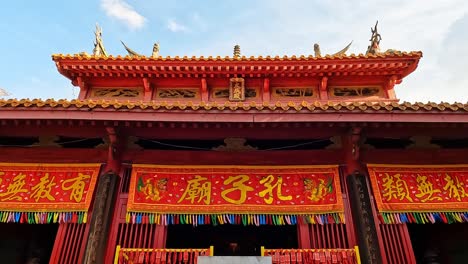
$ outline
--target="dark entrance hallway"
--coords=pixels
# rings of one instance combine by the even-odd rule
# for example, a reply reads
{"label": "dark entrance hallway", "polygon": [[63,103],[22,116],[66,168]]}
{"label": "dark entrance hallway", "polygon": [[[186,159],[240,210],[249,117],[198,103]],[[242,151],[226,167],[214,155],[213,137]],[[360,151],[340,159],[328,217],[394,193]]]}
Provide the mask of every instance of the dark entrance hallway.
{"label": "dark entrance hallway", "polygon": [[468,247],[468,224],[464,223],[458,224],[408,224],[408,229],[410,234],[411,240],[417,263],[426,264],[434,264],[438,263],[443,264],[451,264],[468,263],[468,251],[466,250]]}
{"label": "dark entrance hallway", "polygon": [[166,248],[207,248],[212,244],[214,247],[214,254],[217,256],[260,256],[260,246],[271,249],[282,248],[297,248],[297,226],[272,226],[268,225],[260,226],[245,226],[237,225],[201,226],[195,227],[188,225],[172,225],[168,227],[167,243]]}
{"label": "dark entrance hallway", "polygon": [[1,263],[16,264],[48,264],[58,229],[58,224],[28,224],[6,223],[0,223],[0,249]]}

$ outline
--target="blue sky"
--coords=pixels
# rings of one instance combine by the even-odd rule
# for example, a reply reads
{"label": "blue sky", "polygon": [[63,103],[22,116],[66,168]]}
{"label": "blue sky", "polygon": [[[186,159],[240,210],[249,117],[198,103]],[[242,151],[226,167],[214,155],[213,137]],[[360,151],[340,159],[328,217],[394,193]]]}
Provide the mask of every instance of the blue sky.
{"label": "blue sky", "polygon": [[0,11],[1,55],[0,64],[0,86],[11,94],[8,98],[75,98],[79,90],[72,86],[69,80],[59,74],[51,58],[54,53],[78,53],[84,51],[92,54],[95,22],[99,23],[103,29],[103,40],[109,54],[125,54],[120,39],[137,52],[150,55],[154,41],[160,43],[162,56],[231,55],[234,44],[240,44],[243,55],[307,55],[313,53],[313,43],[319,43],[323,54],[336,52],[352,40],[354,41],[349,53],[363,53],[367,49],[371,26],[379,19],[379,30],[382,36],[381,48],[406,51],[421,50],[424,54],[418,70],[396,87],[397,96],[403,101],[468,102],[468,0],[397,0],[387,1],[264,0],[174,0],[170,1],[130,0],[86,0],[64,1],[60,0],[38,1],[15,0],[3,2]]}

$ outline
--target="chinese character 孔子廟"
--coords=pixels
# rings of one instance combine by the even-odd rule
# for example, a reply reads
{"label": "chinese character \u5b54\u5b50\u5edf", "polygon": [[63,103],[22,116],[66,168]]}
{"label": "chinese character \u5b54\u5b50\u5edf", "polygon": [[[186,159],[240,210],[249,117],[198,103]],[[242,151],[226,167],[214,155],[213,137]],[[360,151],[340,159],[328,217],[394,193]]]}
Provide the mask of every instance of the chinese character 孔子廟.
{"label": "chinese character \u5b54\u5b50\u5edf", "polygon": [[208,205],[210,203],[211,199],[211,182],[205,177],[199,176],[201,175],[196,175],[194,179],[188,181],[187,180],[188,184],[184,193],[178,201],[178,203],[180,203],[184,200],[189,200],[193,204],[196,199],[198,198],[197,203],[204,201],[204,203]]}
{"label": "chinese character \u5b54\u5b50\u5edf", "polygon": [[[272,183],[275,181],[275,177],[272,175],[267,175],[269,176],[262,178],[259,183],[265,185],[265,190],[259,192],[259,196],[262,197],[267,204],[272,204],[274,199],[273,192],[273,191],[276,187],[276,195],[279,200],[285,201],[292,200],[292,196],[291,195],[285,196],[283,195],[281,190],[282,184],[282,177],[280,176],[277,177],[276,183]],[[267,198],[264,196],[268,196]]]}
{"label": "chinese character \u5b54\u5b50\u5edf", "polygon": [[[231,176],[227,179],[224,182],[225,185],[232,183],[233,188],[224,189],[221,193],[222,198],[226,200],[227,202],[235,204],[243,204],[245,201],[247,197],[247,192],[255,190],[253,188],[245,184],[249,179],[249,175],[238,175],[236,176]],[[227,194],[237,191],[238,191],[240,192],[239,199],[233,199],[227,196]]]}

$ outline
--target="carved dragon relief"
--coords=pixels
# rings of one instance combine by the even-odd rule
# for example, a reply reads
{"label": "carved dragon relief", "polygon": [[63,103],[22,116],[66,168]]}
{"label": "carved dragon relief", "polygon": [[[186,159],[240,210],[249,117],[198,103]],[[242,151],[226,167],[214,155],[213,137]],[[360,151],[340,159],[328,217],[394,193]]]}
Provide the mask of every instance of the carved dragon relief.
{"label": "carved dragon relief", "polygon": [[[122,41],[121,42],[122,44],[126,50],[128,54],[128,55],[137,57],[141,57],[144,56],[130,48]],[[158,42],[156,43],[154,43],[151,57],[154,58],[159,56],[159,51],[160,47]]]}
{"label": "carved dragon relief", "polygon": [[[339,51],[335,53],[331,54],[331,56],[336,56],[345,55],[348,50],[352,44],[353,42],[352,40],[349,44]],[[314,56],[317,57],[322,57],[320,47],[318,43],[315,43],[314,46]]]}
{"label": "carved dragon relief", "polygon": [[160,98],[172,99],[179,98],[193,98],[197,97],[198,93],[198,90],[194,89],[158,89],[157,93],[157,97]]}
{"label": "carved dragon relief", "polygon": [[331,88],[332,96],[337,97],[357,97],[366,96],[364,97],[371,96],[378,96],[381,91],[382,90],[378,87],[333,87]]}
{"label": "carved dragon relief", "polygon": [[274,88],[274,95],[280,97],[313,97],[314,95],[314,90],[311,88]]}

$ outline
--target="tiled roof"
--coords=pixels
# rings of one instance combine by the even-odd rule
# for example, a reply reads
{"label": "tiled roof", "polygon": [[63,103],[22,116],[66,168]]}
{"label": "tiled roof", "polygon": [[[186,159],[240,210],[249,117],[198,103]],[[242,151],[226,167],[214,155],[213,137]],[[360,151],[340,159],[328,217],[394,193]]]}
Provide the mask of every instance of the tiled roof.
{"label": "tiled roof", "polygon": [[419,102],[415,103],[403,102],[404,103],[388,102],[329,102],[325,103],[317,102],[289,102],[263,103],[233,103],[229,102],[222,104],[214,102],[207,103],[193,102],[144,102],[89,100],[67,100],[63,99],[59,100],[49,99],[45,100],[37,99],[32,100],[26,99],[13,99],[3,100],[0,100],[0,111],[10,109],[32,109],[39,108],[43,109],[52,108],[59,110],[70,109],[103,109],[126,110],[168,110],[217,111],[286,111],[323,113],[330,112],[410,112],[440,112],[449,113],[453,112],[464,113],[468,113],[468,103],[436,103],[432,102],[424,103]]}
{"label": "tiled roof", "polygon": [[129,56],[130,55],[123,56],[119,55],[115,56],[111,55],[107,57],[105,56],[97,56],[85,54],[53,54],[52,56],[53,60],[69,59],[78,60],[98,60],[129,61],[143,61],[141,60],[150,61],[298,61],[321,60],[359,59],[386,58],[422,57],[422,52],[420,51],[405,52],[393,51],[389,51],[384,53],[364,55],[366,54],[334,55],[336,56],[326,55],[322,57],[317,57],[310,55],[303,55],[295,56],[297,55],[287,56],[255,56],[245,57],[247,56],[236,57],[224,56],[226,57],[216,56],[210,56],[206,57],[202,56],[190,56],[192,57],[184,56],[177,56],[173,57],[169,56],[165,57]]}

